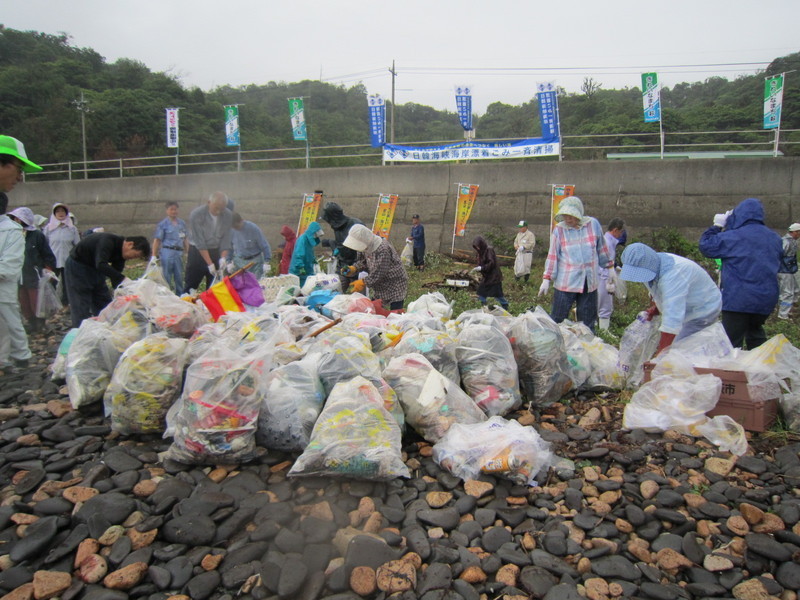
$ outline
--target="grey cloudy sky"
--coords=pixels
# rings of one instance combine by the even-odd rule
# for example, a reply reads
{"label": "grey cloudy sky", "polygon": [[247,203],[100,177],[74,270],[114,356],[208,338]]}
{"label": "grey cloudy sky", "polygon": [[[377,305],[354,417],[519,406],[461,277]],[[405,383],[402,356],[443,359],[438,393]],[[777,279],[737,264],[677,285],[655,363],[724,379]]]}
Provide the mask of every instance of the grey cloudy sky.
{"label": "grey cloudy sky", "polygon": [[200,0],[29,0],[0,8],[0,22],[13,29],[69,34],[74,46],[92,48],[111,62],[123,57],[139,60],[153,70],[176,74],[183,84],[208,90],[217,86],[320,79],[349,86],[362,81],[369,91],[390,98],[391,78],[388,68],[396,61],[396,103],[415,102],[455,111],[454,85],[472,85],[474,112],[483,113],[490,102],[523,103],[534,96],[536,82],[552,81],[572,92],[579,91],[584,77],[592,77],[606,88],[639,87],[641,71],[658,71],[663,86],[670,86],[683,81],[700,81],[715,74],[730,78],[763,70],[772,59],[800,50],[800,0],[672,0],[668,2],[571,0],[545,2],[530,0],[404,0],[397,2],[342,0],[247,0],[223,2]]}

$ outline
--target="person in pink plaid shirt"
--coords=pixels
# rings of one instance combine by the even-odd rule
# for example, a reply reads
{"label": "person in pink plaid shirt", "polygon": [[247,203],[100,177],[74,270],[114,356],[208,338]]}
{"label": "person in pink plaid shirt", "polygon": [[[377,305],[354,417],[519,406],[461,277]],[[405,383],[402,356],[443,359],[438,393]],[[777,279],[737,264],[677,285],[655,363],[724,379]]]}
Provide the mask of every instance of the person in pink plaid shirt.
{"label": "person in pink plaid shirt", "polygon": [[560,323],[566,318],[573,304],[576,305],[577,320],[583,323],[594,332],[597,319],[598,268],[608,269],[608,281],[615,285],[617,277],[613,262],[606,245],[602,228],[596,218],[585,216],[582,201],[574,196],[562,200],[555,218],[557,224],[552,233],[541,286],[538,297],[546,296],[552,280],[554,289],[551,316],[555,322]]}

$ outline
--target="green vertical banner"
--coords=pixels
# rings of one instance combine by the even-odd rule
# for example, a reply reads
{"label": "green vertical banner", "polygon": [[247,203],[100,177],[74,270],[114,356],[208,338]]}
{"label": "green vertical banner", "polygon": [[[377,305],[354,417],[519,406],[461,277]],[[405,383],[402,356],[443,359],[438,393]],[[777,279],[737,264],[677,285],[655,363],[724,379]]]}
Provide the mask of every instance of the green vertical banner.
{"label": "green vertical banner", "polygon": [[224,107],[225,113],[225,121],[226,143],[227,146],[240,146],[240,140],[238,106],[236,105],[227,105]]}
{"label": "green vertical banner", "polygon": [[780,127],[782,104],[784,73],[779,75],[765,78],[764,99],[764,108],[763,129],[776,129]]}
{"label": "green vertical banner", "polygon": [[295,140],[307,140],[307,134],[304,113],[304,106],[302,98],[291,98],[288,100],[289,104],[289,109],[294,141]]}
{"label": "green vertical banner", "polygon": [[642,91],[644,118],[644,123],[657,122],[661,121],[660,91],[657,73],[644,73],[641,75],[642,83]]}

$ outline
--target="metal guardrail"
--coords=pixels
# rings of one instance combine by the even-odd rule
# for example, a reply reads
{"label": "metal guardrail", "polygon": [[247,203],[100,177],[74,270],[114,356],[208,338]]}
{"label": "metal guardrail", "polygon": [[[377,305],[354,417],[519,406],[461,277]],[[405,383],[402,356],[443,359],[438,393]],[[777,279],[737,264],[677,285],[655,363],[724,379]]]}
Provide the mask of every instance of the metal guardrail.
{"label": "metal guardrail", "polygon": [[[230,151],[207,153],[179,154],[97,160],[41,164],[43,171],[24,175],[29,182],[43,181],[115,178],[149,175],[172,175],[197,173],[264,170],[278,168],[305,168],[305,147]],[[562,160],[576,160],[598,158],[609,152],[640,152],[659,148],[659,132],[621,132],[623,133],[562,135]],[[667,132],[666,137],[671,141],[664,146],[665,151],[711,149],[732,150],[753,148],[771,150],[774,144],[772,130],[734,130],[733,131]],[[344,166],[375,166],[383,164],[382,153],[368,144],[317,146],[310,148],[311,165],[315,167]],[[679,142],[680,136],[726,136],[726,140],[702,142]],[[413,142],[415,145],[455,143],[450,141]],[[800,144],[784,137],[779,145],[786,146]],[[800,132],[800,129],[781,130],[781,135]],[[504,138],[492,141],[505,141],[519,138]],[[513,160],[544,160],[542,159],[519,158]],[[753,134],[764,141],[752,140]],[[618,143],[603,143],[614,140]],[[648,143],[654,138],[657,143]]]}

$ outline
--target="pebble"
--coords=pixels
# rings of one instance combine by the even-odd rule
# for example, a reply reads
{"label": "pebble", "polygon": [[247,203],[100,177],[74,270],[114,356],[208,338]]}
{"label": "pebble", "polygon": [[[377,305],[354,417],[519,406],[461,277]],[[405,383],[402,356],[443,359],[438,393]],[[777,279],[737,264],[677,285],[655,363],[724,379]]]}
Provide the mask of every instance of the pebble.
{"label": "pebble", "polygon": [[0,380],[0,597],[107,600],[228,599],[335,600],[388,597],[430,600],[479,600],[483,597],[607,600],[630,597],[671,600],[733,597],[749,600],[771,597],[795,600],[800,589],[800,564],[793,559],[800,550],[800,501],[794,494],[800,482],[800,444],[790,442],[770,451],[760,449],[737,459],[675,431],[659,434],[609,427],[613,404],[593,405],[589,394],[553,412],[522,411],[527,423],[552,442],[555,455],[575,461],[539,477],[541,488],[527,488],[490,475],[463,482],[433,463],[431,444],[403,443],[409,465],[414,467],[414,479],[376,482],[286,477],[292,456],[270,452],[249,465],[187,466],[161,458],[169,443],[156,436],[126,438],[113,433],[100,405],[72,410],[65,390],[46,380],[46,367],[60,339],[30,336],[40,362],[26,374]]}

